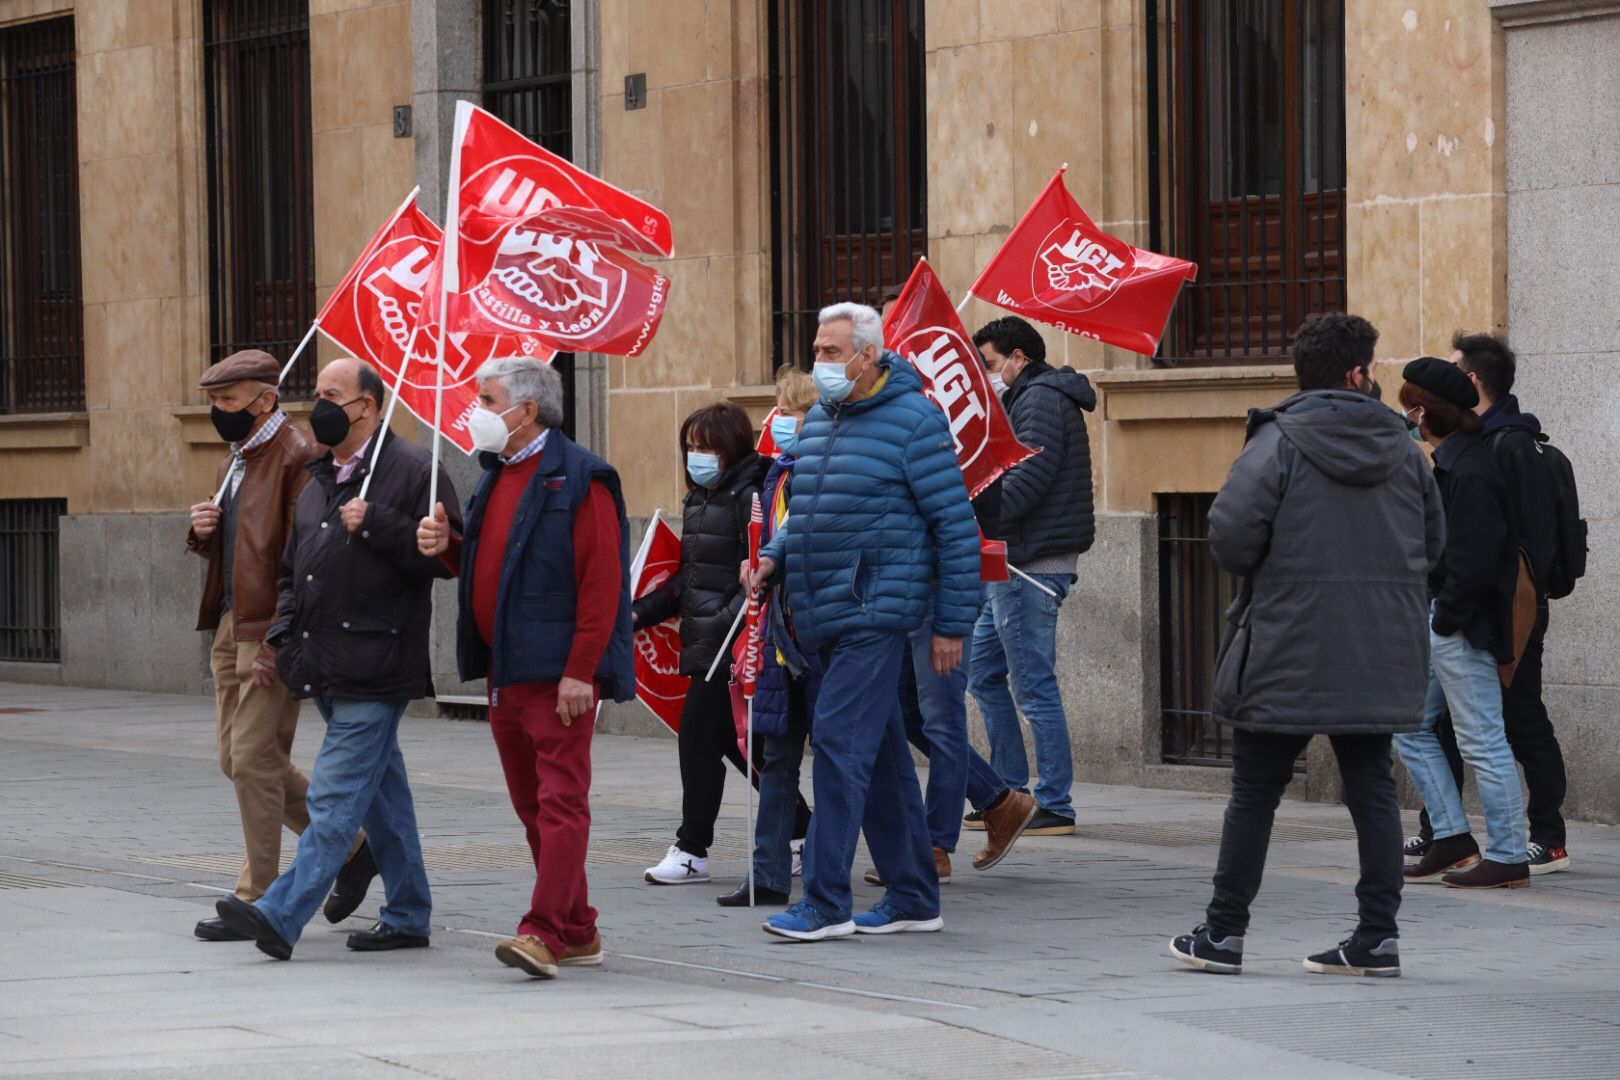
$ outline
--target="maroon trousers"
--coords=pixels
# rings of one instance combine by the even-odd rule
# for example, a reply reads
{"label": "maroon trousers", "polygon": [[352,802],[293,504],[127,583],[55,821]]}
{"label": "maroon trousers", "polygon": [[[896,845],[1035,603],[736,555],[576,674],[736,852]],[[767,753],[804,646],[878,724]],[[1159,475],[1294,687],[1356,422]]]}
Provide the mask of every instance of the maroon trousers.
{"label": "maroon trousers", "polygon": [[586,713],[565,727],[557,715],[557,684],[527,683],[502,688],[491,695],[490,722],[512,803],[523,828],[535,862],[536,880],[528,913],[520,920],[518,934],[536,936],[560,959],[566,947],[587,945],[595,939],[597,912],[588,903],[585,865],[590,823],[589,796],[594,713]]}

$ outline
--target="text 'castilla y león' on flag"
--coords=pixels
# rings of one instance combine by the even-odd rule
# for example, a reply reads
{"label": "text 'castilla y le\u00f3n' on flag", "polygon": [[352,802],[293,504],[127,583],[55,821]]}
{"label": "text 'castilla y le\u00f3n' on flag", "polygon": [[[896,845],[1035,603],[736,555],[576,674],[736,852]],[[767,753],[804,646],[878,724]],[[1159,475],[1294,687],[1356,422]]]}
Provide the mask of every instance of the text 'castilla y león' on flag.
{"label": "text 'castilla y le\u00f3n' on flag", "polygon": [[1066,190],[1063,169],[1058,170],[969,288],[971,294],[1003,308],[1069,332],[1152,356],[1157,350],[1183,283],[1196,278],[1196,264],[1136,248],[1100,230]]}
{"label": "text 'castilla y le\u00f3n' on flag", "polygon": [[655,207],[572,165],[468,102],[458,102],[444,232],[420,211],[413,193],[374,238],[316,319],[324,333],[400,385],[400,401],[431,425],[443,354],[443,435],[470,454],[474,448],[465,422],[476,405],[476,371],[493,357],[532,356],[548,361],[559,351],[585,351],[635,357],[646,348],[657,331],[669,294],[669,280],[631,256],[669,257],[675,252],[669,217]]}

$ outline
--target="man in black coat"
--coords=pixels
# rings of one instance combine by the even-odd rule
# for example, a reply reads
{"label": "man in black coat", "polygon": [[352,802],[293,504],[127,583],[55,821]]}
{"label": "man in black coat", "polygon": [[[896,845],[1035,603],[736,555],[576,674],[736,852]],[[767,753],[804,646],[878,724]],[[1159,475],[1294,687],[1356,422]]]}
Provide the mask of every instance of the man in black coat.
{"label": "man in black coat", "polygon": [[[1536,586],[1537,618],[1519,658],[1512,682],[1503,689],[1503,713],[1508,743],[1524,774],[1529,828],[1529,863],[1531,875],[1562,871],[1570,866],[1562,807],[1566,792],[1566,771],[1561,748],[1542,697],[1542,661],[1549,610],[1546,584],[1556,555],[1557,531],[1554,481],[1541,451],[1542,429],[1535,415],[1523,412],[1513,391],[1517,359],[1504,340],[1492,334],[1457,333],[1450,361],[1466,372],[1480,396],[1475,410],[1482,420],[1482,438],[1495,457],[1513,507],[1516,542],[1529,558]],[[1436,729],[1459,787],[1464,764],[1448,719]],[[1432,841],[1432,826],[1425,811],[1419,835],[1406,842],[1407,863],[1419,863]]]}
{"label": "man in black coat", "polygon": [[[390,435],[379,437],[383,385],[371,366],[346,357],[327,364],[318,377],[310,424],[317,441],[332,450],[308,465],[313,478],[300,493],[282,566],[278,611],[265,640],[276,646],[278,673],[296,697],[313,699],[328,727],[310,778],[307,802],[310,818],[293,863],[253,905],[230,896],[217,904],[221,920],[273,957],[285,960],[337,874],[357,829],[363,824],[387,894],[375,926],[349,935],[348,948],[364,952],[427,946],[431,903],[411,794],[398,741],[398,726],[409,700],[430,694],[429,638],[432,581],[452,576],[443,561],[419,553],[417,523],[430,509],[431,458],[424,448]],[[440,471],[437,495],[455,532],[461,529],[461,512],[450,480]],[[368,474],[372,477],[365,498],[359,496]]]}
{"label": "man in black coat", "polygon": [[1274,409],[1251,412],[1247,441],[1209,513],[1209,543],[1221,567],[1246,579],[1217,662],[1212,710],[1217,720],[1234,728],[1232,786],[1207,922],[1171,942],[1172,955],[1201,970],[1232,975],[1240,971],[1251,903],[1259,889],[1276,806],[1313,734],[1329,735],[1343,781],[1344,798],[1357,830],[1360,861],[1358,929],[1339,946],[1304,960],[1308,971],[1389,977],[1400,974],[1396,920],[1402,887],[1401,826],[1392,766],[1392,734],[1417,729],[1426,690],[1429,643],[1426,580],[1444,545],[1445,526],[1437,484],[1398,415],[1380,403],[1371,365],[1378,332],[1363,318],[1334,313],[1306,318],[1295,337],[1294,358],[1300,393]]}

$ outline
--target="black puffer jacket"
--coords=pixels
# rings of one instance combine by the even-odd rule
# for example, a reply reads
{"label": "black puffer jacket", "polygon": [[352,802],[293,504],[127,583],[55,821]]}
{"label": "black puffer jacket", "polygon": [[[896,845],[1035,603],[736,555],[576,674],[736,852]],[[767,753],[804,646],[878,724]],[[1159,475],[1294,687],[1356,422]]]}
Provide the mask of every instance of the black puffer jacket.
{"label": "black puffer jacket", "polygon": [[706,674],[745,599],[739,583],[739,568],[747,554],[747,531],[753,496],[759,494],[771,460],[754,453],[725,471],[715,489],[693,488],[684,503],[681,569],[662,586],[636,601],[633,609],[638,629],[680,617],[681,673],[700,676]]}
{"label": "black puffer jacket", "polygon": [[1427,575],[1440,556],[1447,530],[1438,489],[1423,455],[1394,411],[1365,395],[1350,390],[1317,390],[1299,394],[1275,408],[1250,413],[1248,440],[1209,511],[1208,540],[1215,559],[1225,569],[1249,581],[1228,615],[1231,627],[1220,646],[1211,707],[1216,720],[1244,730],[1299,734],[1384,734],[1417,729],[1428,679]]}
{"label": "black puffer jacket", "polygon": [[1030,361],[1010,386],[1002,399],[1018,441],[1040,452],[1009,470],[1001,478],[987,503],[996,505],[997,528],[993,532],[1007,542],[1009,561],[1023,565],[1038,558],[1083,553],[1093,545],[1095,527],[1090,447],[1082,411],[1094,410],[1098,398],[1087,377],[1068,367],[1056,369],[1042,361]]}

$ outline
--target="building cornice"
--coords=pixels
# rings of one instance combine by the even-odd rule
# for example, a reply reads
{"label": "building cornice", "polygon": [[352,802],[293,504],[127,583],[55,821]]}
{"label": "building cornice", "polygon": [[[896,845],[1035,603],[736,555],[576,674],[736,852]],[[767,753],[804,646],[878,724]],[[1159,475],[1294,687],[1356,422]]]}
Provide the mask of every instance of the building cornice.
{"label": "building cornice", "polygon": [[1620,15],[1620,0],[1489,0],[1490,7],[1500,23],[1506,28],[1512,29],[1526,26],[1576,21]]}

